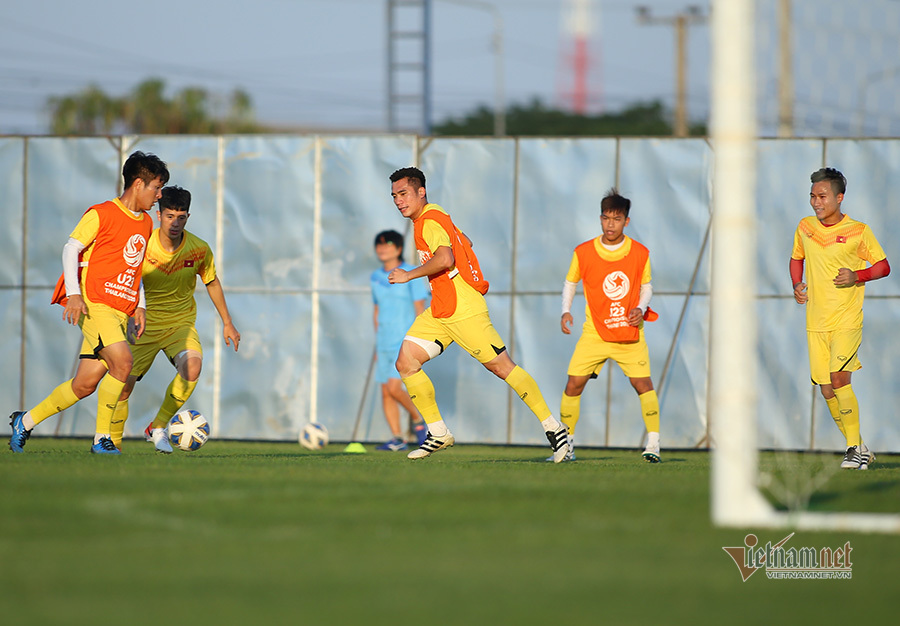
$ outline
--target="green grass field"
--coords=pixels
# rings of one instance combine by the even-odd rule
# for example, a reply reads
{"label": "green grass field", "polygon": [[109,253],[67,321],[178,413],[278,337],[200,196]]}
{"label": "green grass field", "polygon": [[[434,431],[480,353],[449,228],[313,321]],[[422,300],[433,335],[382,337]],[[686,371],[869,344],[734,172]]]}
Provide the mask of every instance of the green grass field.
{"label": "green grass field", "polygon": [[[0,453],[0,621],[4,624],[281,624],[580,624],[833,623],[847,615],[892,621],[897,594],[900,536],[798,532],[789,545],[817,547],[852,545],[853,578],[849,581],[769,580],[759,571],[745,583],[722,546],[742,546],[746,530],[712,528],[709,519],[709,458],[705,452],[664,451],[664,463],[648,466],[635,451],[578,449],[578,462],[555,466],[544,462],[545,448],[457,446],[418,463],[394,453],[343,454],[340,444],[312,454],[296,445],[213,441],[196,454],[156,455],[149,444],[127,440],[124,456],[98,458],[87,453],[88,441],[33,438],[24,454]],[[869,472],[837,472],[811,499],[813,510],[900,511],[900,458],[883,456]],[[781,456],[763,455],[762,466],[791,474]],[[788,531],[754,530],[762,543],[780,540]]]}

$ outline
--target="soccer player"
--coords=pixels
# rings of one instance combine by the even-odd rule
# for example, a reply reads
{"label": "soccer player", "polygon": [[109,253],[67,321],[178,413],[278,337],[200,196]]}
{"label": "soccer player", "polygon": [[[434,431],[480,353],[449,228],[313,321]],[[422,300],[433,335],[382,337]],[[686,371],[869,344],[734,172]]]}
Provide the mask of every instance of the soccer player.
{"label": "soccer player", "polygon": [[160,453],[172,453],[172,448],[168,440],[167,425],[173,415],[178,412],[194,391],[200,375],[202,363],[202,349],[195,326],[196,306],[194,295],[198,276],[205,285],[209,296],[223,323],[223,336],[226,344],[238,350],[240,334],[235,327],[228,310],[222,286],[217,276],[212,251],[207,243],[185,229],[191,202],[190,192],[177,186],[169,186],[162,190],[158,211],[159,227],[150,235],[144,260],[143,276],[146,301],[146,330],[133,347],[134,359],[133,369],[128,377],[113,418],[112,441],[120,447],[128,411],[128,400],[136,382],[148,372],[157,354],[163,352],[175,368],[176,372],[155,418],[144,433]]}
{"label": "soccer player", "polygon": [[[588,381],[595,378],[607,360],[611,359],[619,365],[639,397],[643,419],[648,435],[647,445],[642,455],[645,461],[657,464],[660,460],[659,425],[659,400],[652,384],[648,348],[644,337],[643,322],[656,320],[659,316],[648,307],[652,294],[649,252],[647,248],[624,234],[624,229],[629,223],[630,201],[612,188],[601,201],[601,220],[602,234],[575,247],[563,290],[562,299],[561,331],[570,335],[573,317],[570,311],[578,282],[583,280],[586,303],[586,317],[581,334],[569,363],[567,384],[561,400],[560,419],[568,427],[571,443],[580,414],[581,395]],[[573,445],[565,460],[575,460]]]}
{"label": "soccer player", "polygon": [[[816,215],[802,218],[795,232],[790,268],[794,296],[797,303],[806,305],[806,318],[809,358],[812,384],[819,386],[833,420],[846,439],[846,452],[840,468],[866,470],[876,457],[865,445],[860,435],[860,423],[858,402],[851,385],[851,373],[861,367],[858,355],[862,335],[865,283],[889,275],[890,267],[885,254],[870,228],[842,213],[841,206],[848,182],[841,172],[832,168],[822,168],[811,175],[810,203]],[[805,260],[808,283],[803,281]]]}
{"label": "soccer player", "polygon": [[137,337],[143,333],[145,322],[141,284],[143,258],[153,224],[147,213],[161,196],[161,190],[170,177],[166,164],[154,155],[135,151],[126,161],[123,168],[124,190],[122,196],[92,207],[85,212],[62,249],[63,274],[58,282],[52,301],[64,306],[63,320],[81,327],[84,338],[75,377],[61,384],[47,397],[29,411],[17,411],[10,414],[12,433],[9,445],[13,452],[21,452],[36,425],[97,390],[98,400],[95,434],[91,452],[99,454],[120,454],[111,438],[111,421],[133,361],[128,339],[130,318],[134,315],[134,327]]}
{"label": "soccer player", "polygon": [[429,295],[425,280],[416,280],[403,284],[391,285],[388,280],[389,272],[398,267],[408,271],[414,267],[403,261],[404,237],[393,229],[377,233],[374,243],[375,253],[382,267],[373,271],[370,279],[374,308],[374,324],[376,332],[376,381],[381,385],[383,410],[393,438],[377,447],[376,450],[401,451],[408,447],[401,430],[399,405],[408,412],[419,446],[426,440],[427,428],[404,387],[395,368],[395,362],[406,331],[410,327],[416,316],[424,311]]}
{"label": "soccer player", "polygon": [[422,369],[423,364],[442,353],[454,341],[496,375],[510,385],[540,421],[553,451],[554,462],[560,462],[569,450],[567,430],[551,413],[534,379],[511,359],[501,338],[492,325],[484,296],[488,287],[468,237],[459,230],[441,207],[427,201],[425,175],[418,168],[408,167],[391,173],[393,202],[402,215],[413,222],[416,247],[421,265],[411,270],[396,268],[389,273],[389,282],[397,285],[427,275],[432,293],[432,305],[415,319],[401,345],[396,367],[415,405],[428,425],[428,433],[424,444],[407,454],[410,459],[424,458],[455,443],[454,437],[443,420],[436,403],[434,385]]}

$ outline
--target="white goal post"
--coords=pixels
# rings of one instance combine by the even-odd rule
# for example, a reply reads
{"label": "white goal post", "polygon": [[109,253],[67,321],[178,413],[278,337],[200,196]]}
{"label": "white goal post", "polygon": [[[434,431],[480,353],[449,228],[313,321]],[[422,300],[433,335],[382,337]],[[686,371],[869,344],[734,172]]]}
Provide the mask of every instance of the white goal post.
{"label": "white goal post", "polygon": [[712,521],[716,526],[765,528],[786,527],[809,530],[848,530],[864,532],[900,532],[900,514],[778,512],[758,490],[757,409],[757,330],[755,266],[756,252],[756,148],[756,69],[754,47],[755,0],[714,0],[711,15],[712,53],[712,91],[711,134],[714,151],[713,213],[712,224],[708,413],[712,435],[711,496]]}

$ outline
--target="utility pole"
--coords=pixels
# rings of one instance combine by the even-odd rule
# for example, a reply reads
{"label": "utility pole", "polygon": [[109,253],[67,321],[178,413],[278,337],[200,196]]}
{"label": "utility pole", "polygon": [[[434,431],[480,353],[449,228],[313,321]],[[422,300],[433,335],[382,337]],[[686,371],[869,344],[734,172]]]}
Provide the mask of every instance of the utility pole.
{"label": "utility pole", "polygon": [[506,120],[504,82],[504,54],[503,35],[504,27],[501,13],[495,4],[481,0],[442,0],[443,2],[487,11],[493,16],[494,27],[492,39],[492,48],[494,56],[494,78],[495,84],[494,107],[494,135],[499,137],[506,135]]}
{"label": "utility pole", "polygon": [[778,137],[790,137],[794,135],[793,119],[794,83],[792,57],[792,21],[791,0],[779,0],[778,26],[779,32],[779,62],[780,68],[778,86],[779,111],[778,116]]}
{"label": "utility pole", "polygon": [[680,137],[688,136],[687,107],[687,39],[689,26],[702,24],[707,21],[707,17],[697,5],[691,5],[683,12],[670,16],[653,16],[649,7],[643,6],[637,7],[638,21],[644,25],[665,25],[674,27],[676,34],[676,101],[674,127],[674,135]]}

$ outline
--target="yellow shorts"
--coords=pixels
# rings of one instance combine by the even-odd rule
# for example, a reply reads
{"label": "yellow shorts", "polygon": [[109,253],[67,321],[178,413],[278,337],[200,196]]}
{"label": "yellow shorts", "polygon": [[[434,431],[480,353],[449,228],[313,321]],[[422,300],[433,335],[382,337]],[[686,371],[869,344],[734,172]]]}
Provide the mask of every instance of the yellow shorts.
{"label": "yellow shorts", "polygon": [[482,313],[453,322],[444,321],[433,316],[430,307],[416,318],[406,335],[438,344],[442,352],[454,342],[480,362],[487,363],[506,350],[505,344],[493,326],[488,312]]}
{"label": "yellow shorts", "polygon": [[101,303],[87,302],[88,314],[81,316],[79,322],[84,338],[80,352],[80,359],[99,359],[99,352],[105,347],[127,340],[126,335],[129,316],[120,311]]}
{"label": "yellow shorts", "polygon": [[567,374],[571,376],[586,376],[598,374],[607,360],[611,359],[619,364],[624,374],[629,378],[647,378],[651,376],[649,352],[643,331],[641,329],[639,339],[636,343],[617,343],[607,342],[596,336],[582,334],[577,343],[569,364]]}
{"label": "yellow shorts", "polygon": [[861,344],[862,328],[848,330],[840,330],[821,332],[808,331],[808,345],[811,379],[814,385],[831,385],[831,372],[849,372],[856,371],[862,367],[858,357],[858,351]]}
{"label": "yellow shorts", "polygon": [[131,348],[133,356],[132,375],[141,378],[148,372],[157,354],[162,351],[173,365],[176,357],[181,353],[188,350],[197,352],[202,355],[202,349],[198,334],[194,326],[183,325],[174,327],[159,327],[147,329]]}

